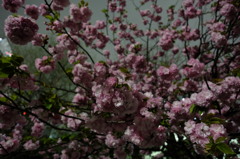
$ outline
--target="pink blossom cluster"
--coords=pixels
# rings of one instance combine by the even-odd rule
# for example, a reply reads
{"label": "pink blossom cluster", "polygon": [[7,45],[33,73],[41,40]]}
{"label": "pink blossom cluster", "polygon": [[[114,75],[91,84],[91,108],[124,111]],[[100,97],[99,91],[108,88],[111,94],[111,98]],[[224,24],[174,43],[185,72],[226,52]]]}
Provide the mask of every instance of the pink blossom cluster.
{"label": "pink blossom cluster", "polygon": [[[22,64],[22,59],[17,56],[5,57],[0,56],[0,130],[0,157],[20,153],[34,159],[38,157],[60,159],[92,158],[108,159],[143,158],[147,155],[151,156],[156,151],[158,155],[151,157],[180,158],[219,158],[227,157],[234,158],[239,154],[239,144],[232,141],[239,139],[240,125],[240,115],[239,110],[240,102],[240,26],[240,3],[235,0],[182,0],[180,6],[173,5],[166,8],[160,5],[160,1],[154,0],[148,0],[134,1],[133,4],[141,19],[132,21],[129,9],[129,2],[125,0],[108,0],[102,12],[106,19],[91,19],[95,14],[87,2],[83,0],[76,5],[67,0],[59,0],[45,1],[38,6],[34,4],[24,6],[24,0],[3,0],[3,8],[16,13],[21,6],[25,8],[25,14],[31,18],[20,16],[9,16],[5,21],[5,35],[15,44],[24,45],[30,42],[35,46],[41,47],[42,51],[47,54],[35,59],[35,66],[38,72],[34,74],[26,65]],[[45,18],[46,31],[56,34],[51,42],[48,35],[38,32],[38,25],[34,20],[39,21],[41,15]],[[62,10],[68,10],[69,16],[62,17]],[[101,60],[95,59],[95,54],[101,55]],[[61,76],[59,80],[55,75]],[[60,83],[55,81],[65,81]]]}
{"label": "pink blossom cluster", "polygon": [[52,58],[47,56],[43,56],[42,59],[38,58],[35,60],[35,64],[36,68],[41,72],[46,73],[52,72],[50,71],[54,70],[55,66],[55,62]]}
{"label": "pink blossom cluster", "polygon": [[70,1],[68,0],[53,0],[52,7],[54,10],[62,10],[66,7],[70,5]]}
{"label": "pink blossom cluster", "polygon": [[220,14],[224,16],[228,19],[233,18],[237,11],[237,9],[234,5],[230,3],[232,1],[227,2],[223,1],[221,4]]}
{"label": "pink blossom cluster", "polygon": [[[68,127],[74,130],[77,130],[80,126],[82,122],[81,119],[77,119],[71,118],[65,117],[63,116],[61,120],[64,122],[62,123],[67,123],[67,127]],[[70,110],[66,112],[65,111],[65,115],[72,116],[70,117],[75,117],[77,118],[77,114],[75,113]]]}
{"label": "pink blossom cluster", "polygon": [[75,83],[82,84],[88,87],[91,87],[93,78],[92,74],[90,73],[90,69],[88,65],[87,64],[81,65],[83,64],[76,64],[73,69],[72,72],[73,76],[74,76],[73,80]]}
{"label": "pink blossom cluster", "polygon": [[162,48],[162,49],[166,51],[172,48],[173,48],[174,44],[174,39],[176,39],[176,36],[174,31],[170,30],[164,30],[162,33],[161,39],[159,40],[159,44]]}
{"label": "pink blossom cluster", "polygon": [[3,5],[4,9],[9,10],[11,12],[16,13],[21,6],[25,3],[25,0],[3,0],[2,7]]}
{"label": "pink blossom cluster", "polygon": [[26,150],[36,150],[39,146],[39,141],[35,142],[34,142],[31,140],[28,141],[23,145]]}
{"label": "pink blossom cluster", "polygon": [[16,139],[12,138],[8,136],[7,137],[1,134],[0,133],[1,139],[0,143],[2,146],[0,149],[0,154],[7,154],[7,153],[15,151],[20,145],[20,141]]}
{"label": "pink blossom cluster", "polygon": [[185,130],[187,135],[189,135],[192,142],[197,144],[202,147],[206,147],[204,146],[209,143],[209,137],[212,136],[215,141],[219,138],[221,137],[225,137],[226,135],[226,129],[221,125],[217,124],[213,124],[209,126],[203,123],[197,123],[191,120],[190,120],[186,122],[185,121],[185,125],[184,130]]}
{"label": "pink blossom cluster", "polygon": [[1,113],[1,115],[0,120],[1,118],[0,127],[2,129],[9,129],[17,124],[24,125],[25,125],[27,121],[26,120],[25,118],[16,111],[11,109],[8,107],[1,105],[0,107]]}
{"label": "pink blossom cluster", "polygon": [[44,134],[43,133],[45,127],[43,123],[36,121],[32,127],[31,129],[32,131],[31,130],[31,135],[32,135],[36,137],[40,137]]}
{"label": "pink blossom cluster", "polygon": [[45,42],[48,38],[47,35],[38,33],[33,37],[32,44],[32,45],[37,46],[43,46]]}
{"label": "pink blossom cluster", "polygon": [[33,74],[29,74],[29,70],[27,65],[24,64],[19,66],[19,71],[21,71],[27,74],[21,75],[16,75],[8,79],[8,81],[7,85],[8,85],[13,88],[17,88],[23,90],[38,90],[39,88],[35,83],[35,78]]}
{"label": "pink blossom cluster", "polygon": [[179,72],[177,66],[178,65],[172,64],[169,68],[162,66],[160,66],[157,70],[157,72],[156,72],[159,77],[163,80],[173,80],[178,78],[179,76]]}
{"label": "pink blossom cluster", "polygon": [[190,78],[192,78],[200,76],[204,74],[204,64],[202,63],[197,59],[195,59],[191,58],[187,63],[187,66],[182,70],[183,74]]}
{"label": "pink blossom cluster", "polygon": [[25,12],[27,15],[36,20],[38,19],[40,12],[39,13],[39,8],[35,5],[26,5]]}
{"label": "pink blossom cluster", "polygon": [[74,22],[77,23],[83,22],[84,23],[88,22],[90,20],[92,13],[92,11],[87,7],[82,7],[80,8],[76,5],[72,4],[70,7],[70,15],[73,17],[71,17]]}
{"label": "pink blossom cluster", "polygon": [[183,6],[185,10],[184,9],[183,17],[189,19],[187,18],[191,19],[194,18],[199,15],[201,14],[201,10],[199,9],[200,10],[196,9],[196,8],[194,4],[194,0],[184,0],[182,4],[182,6]]}
{"label": "pink blossom cluster", "polygon": [[5,21],[5,30],[4,30],[6,35],[13,43],[21,45],[24,45],[31,41],[39,29],[37,24],[33,21],[32,20],[21,16],[17,17],[9,16]]}

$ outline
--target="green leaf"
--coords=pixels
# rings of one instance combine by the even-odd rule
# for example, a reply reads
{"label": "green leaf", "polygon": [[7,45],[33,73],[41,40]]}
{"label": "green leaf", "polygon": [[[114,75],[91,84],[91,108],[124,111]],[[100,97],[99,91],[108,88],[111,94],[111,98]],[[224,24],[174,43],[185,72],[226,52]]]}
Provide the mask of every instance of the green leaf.
{"label": "green leaf", "polygon": [[227,144],[223,143],[220,143],[216,145],[216,148],[222,152],[226,154],[235,154],[235,153]]}
{"label": "green leaf", "polygon": [[21,65],[24,59],[20,56],[16,55],[12,55],[11,57],[0,57],[0,76],[1,78],[5,78],[9,77],[10,79],[18,70],[15,68]]}
{"label": "green leaf", "polygon": [[51,22],[54,18],[50,15],[45,15],[44,17],[50,20]]}
{"label": "green leaf", "polygon": [[216,139],[216,143],[218,143],[216,144],[224,142],[226,139],[226,137],[220,137]]}
{"label": "green leaf", "polygon": [[109,112],[105,112],[101,114],[103,118],[109,118],[113,115]]}
{"label": "green leaf", "polygon": [[212,114],[208,114],[207,116],[203,117],[202,122],[203,122],[209,125],[214,124],[221,124],[225,123],[225,120],[218,117],[216,117]]}
{"label": "green leaf", "polygon": [[210,119],[210,124],[221,124],[225,122],[223,119],[216,117],[214,117]]}
{"label": "green leaf", "polygon": [[118,131],[113,134],[118,138],[120,138],[125,134],[123,132]]}
{"label": "green leaf", "polygon": [[55,11],[54,14],[54,20],[58,20],[60,17],[60,12]]}
{"label": "green leaf", "polygon": [[4,56],[3,56],[0,58],[2,64],[3,63],[10,63],[10,61],[11,57],[6,56],[8,57]]}
{"label": "green leaf", "polygon": [[127,68],[122,67],[122,68],[119,69],[121,72],[129,74],[130,73]]}
{"label": "green leaf", "polygon": [[20,66],[24,60],[23,57],[15,55],[12,55],[10,61],[14,66]]}
{"label": "green leaf", "polygon": [[216,78],[212,79],[212,82],[215,83],[219,83],[223,81],[223,79],[219,78]]}
{"label": "green leaf", "polygon": [[211,7],[216,7],[218,3],[216,2],[215,2],[211,4]]}
{"label": "green leaf", "polygon": [[154,113],[152,114],[156,114],[158,112],[158,108],[156,107],[154,108],[147,109],[149,110],[147,111]]}
{"label": "green leaf", "polygon": [[41,141],[44,145],[48,145],[56,143],[57,140],[56,139],[46,138],[42,138]]}
{"label": "green leaf", "polygon": [[53,104],[49,103],[44,105],[46,106],[45,107],[50,110],[52,108]]}
{"label": "green leaf", "polygon": [[189,110],[190,115],[191,114],[193,113],[197,113],[201,114],[205,112],[206,110],[206,108],[204,107],[199,106],[194,104],[192,104]]}
{"label": "green leaf", "polygon": [[86,3],[84,2],[86,1],[82,0],[80,2],[80,4],[84,5]]}
{"label": "green leaf", "polygon": [[11,66],[11,63],[5,63],[4,61],[4,64],[1,60],[0,62],[0,69],[2,69],[2,68]]}
{"label": "green leaf", "polygon": [[57,36],[59,36],[63,35],[63,33],[57,33]]}
{"label": "green leaf", "polygon": [[14,94],[12,96],[11,94],[11,99],[14,101],[18,99],[20,97],[18,95]]}
{"label": "green leaf", "polygon": [[0,71],[0,78],[8,78],[8,74],[5,73]]}
{"label": "green leaf", "polygon": [[65,108],[66,109],[63,109],[59,112],[62,113],[63,113],[63,114],[67,111],[69,110]]}
{"label": "green leaf", "polygon": [[97,63],[100,63],[106,65],[107,65],[105,61],[100,61]]}
{"label": "green leaf", "polygon": [[161,120],[160,125],[167,127],[169,127],[170,126],[169,119],[163,119],[165,120]]}
{"label": "green leaf", "polygon": [[70,68],[66,69],[67,76],[68,75],[71,79],[73,77],[72,70],[72,68]]}
{"label": "green leaf", "polygon": [[61,135],[62,142],[63,141],[69,141],[69,135],[67,134],[63,134],[65,135]]}
{"label": "green leaf", "polygon": [[86,2],[83,0],[81,0],[78,4],[79,8],[83,7],[88,6],[88,2]]}
{"label": "green leaf", "polygon": [[131,89],[129,85],[127,84],[118,84],[117,83],[116,88],[121,88],[126,87],[129,91]]}
{"label": "green leaf", "polygon": [[112,20],[108,20],[109,25],[110,24],[113,24],[113,21]]}
{"label": "green leaf", "polygon": [[19,15],[17,13],[13,13],[12,16],[15,17],[19,17]]}
{"label": "green leaf", "polygon": [[170,7],[169,5],[169,9],[174,9],[175,7],[175,5],[171,5]]}
{"label": "green leaf", "polygon": [[106,9],[102,9],[102,13],[103,13],[107,14],[108,12],[108,10]]}
{"label": "green leaf", "polygon": [[150,99],[147,97],[146,97],[142,99],[144,100],[142,101],[146,102]]}
{"label": "green leaf", "polygon": [[70,141],[71,140],[75,139],[77,135],[75,134],[71,135],[69,137]]}
{"label": "green leaf", "polygon": [[205,145],[205,149],[206,151],[210,151],[212,149],[213,143],[209,143]]}
{"label": "green leaf", "polygon": [[194,104],[192,104],[189,110],[189,112],[190,114],[195,113],[196,107],[196,105]]}
{"label": "green leaf", "polygon": [[5,102],[9,101],[4,97],[0,97],[0,101]]}
{"label": "green leaf", "polygon": [[214,144],[215,144],[214,140],[212,136],[209,136],[209,143]]}
{"label": "green leaf", "polygon": [[10,72],[14,72],[15,67],[14,67],[10,65],[6,65],[8,64],[4,65],[1,69],[2,72],[10,74]]}

